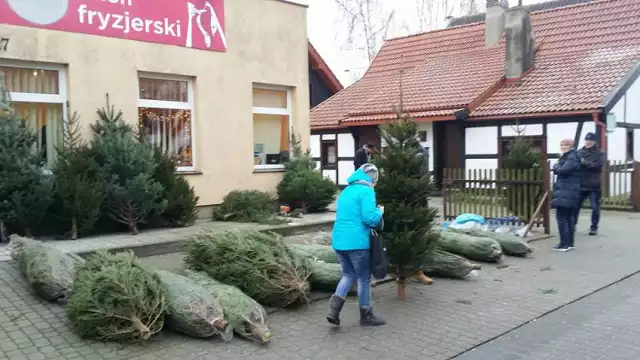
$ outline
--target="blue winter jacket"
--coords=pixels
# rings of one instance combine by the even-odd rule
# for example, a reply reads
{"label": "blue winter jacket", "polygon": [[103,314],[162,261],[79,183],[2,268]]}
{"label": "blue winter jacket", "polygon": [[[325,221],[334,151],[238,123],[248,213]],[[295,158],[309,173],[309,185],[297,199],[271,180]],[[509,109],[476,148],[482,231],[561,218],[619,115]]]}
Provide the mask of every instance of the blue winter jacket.
{"label": "blue winter jacket", "polygon": [[580,158],[576,150],[572,149],[561,156],[557,164],[554,165],[553,170],[556,176],[551,204],[553,208],[578,208],[580,204],[581,164]]}
{"label": "blue winter jacket", "polygon": [[370,230],[378,225],[382,218],[382,211],[377,207],[375,193],[369,177],[362,169],[359,169],[347,179],[348,185],[341,193],[337,201],[337,205],[336,218],[332,234],[332,245],[333,249],[338,251],[361,250],[370,249]]}

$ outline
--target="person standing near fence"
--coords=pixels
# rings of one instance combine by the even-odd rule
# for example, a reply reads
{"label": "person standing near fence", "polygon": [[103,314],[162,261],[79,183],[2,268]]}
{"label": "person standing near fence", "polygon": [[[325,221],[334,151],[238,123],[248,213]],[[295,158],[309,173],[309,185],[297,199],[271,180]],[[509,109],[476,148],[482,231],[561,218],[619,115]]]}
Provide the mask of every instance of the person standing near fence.
{"label": "person standing near fence", "polygon": [[591,223],[589,231],[589,235],[595,235],[597,234],[600,217],[601,185],[601,176],[604,163],[604,153],[598,147],[596,142],[597,138],[595,133],[588,133],[585,138],[585,146],[578,151],[581,161],[581,168],[582,172],[581,183],[581,191],[580,206],[578,207],[575,219],[577,225],[580,209],[584,201],[588,199],[592,211],[591,218]]}
{"label": "person standing near fence", "polygon": [[561,140],[560,147],[561,155],[557,163],[554,165],[552,170],[556,176],[556,180],[554,184],[551,206],[555,209],[560,241],[558,245],[553,248],[558,251],[568,251],[574,249],[574,241],[576,220],[575,219],[580,203],[581,191],[580,193],[581,175],[581,161],[577,151],[574,148],[574,141],[569,139]]}

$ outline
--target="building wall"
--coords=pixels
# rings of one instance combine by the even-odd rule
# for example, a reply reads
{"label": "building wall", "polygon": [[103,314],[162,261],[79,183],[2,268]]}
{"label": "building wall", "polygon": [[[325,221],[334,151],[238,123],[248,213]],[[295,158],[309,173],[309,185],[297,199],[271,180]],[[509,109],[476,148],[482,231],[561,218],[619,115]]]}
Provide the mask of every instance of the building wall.
{"label": "building wall", "polygon": [[330,89],[322,80],[317,71],[310,68],[309,71],[309,89],[310,93],[311,109],[323,102],[335,94]]}
{"label": "building wall", "polygon": [[637,100],[640,99],[640,81],[636,79],[612,108],[607,115],[613,115],[618,123],[618,127],[614,132],[607,134],[608,139],[608,149],[610,153],[610,159],[618,161],[627,160],[640,160],[640,102]]}
{"label": "building wall", "polygon": [[188,77],[193,80],[195,172],[187,178],[194,185],[202,206],[219,203],[224,195],[235,188],[273,190],[281,178],[281,172],[254,172],[253,147],[252,88],[254,83],[283,86],[291,89],[292,127],[301,140],[304,147],[308,147],[309,129],[309,91],[308,44],[306,28],[306,7],[283,1],[265,0],[226,0],[224,14],[228,48],[226,52],[217,52],[113,38],[0,24],[0,34],[11,41],[6,51],[0,52],[0,63],[10,61],[19,64],[34,62],[65,66],[69,107],[80,115],[84,135],[90,135],[89,124],[95,122],[97,109],[105,105],[105,94],[109,94],[111,104],[122,110],[124,120],[136,125],[138,114],[138,76],[141,72],[159,75],[171,75]]}

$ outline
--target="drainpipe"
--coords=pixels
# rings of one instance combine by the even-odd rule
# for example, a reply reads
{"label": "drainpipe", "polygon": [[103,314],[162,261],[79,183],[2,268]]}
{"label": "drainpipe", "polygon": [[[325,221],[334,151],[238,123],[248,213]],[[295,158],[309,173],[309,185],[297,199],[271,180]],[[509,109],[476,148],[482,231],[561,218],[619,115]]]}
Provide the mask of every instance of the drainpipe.
{"label": "drainpipe", "polygon": [[606,123],[602,122],[600,119],[599,113],[593,113],[592,115],[595,125],[601,129],[600,136],[600,140],[601,150],[606,153],[607,151],[607,144],[606,127]]}

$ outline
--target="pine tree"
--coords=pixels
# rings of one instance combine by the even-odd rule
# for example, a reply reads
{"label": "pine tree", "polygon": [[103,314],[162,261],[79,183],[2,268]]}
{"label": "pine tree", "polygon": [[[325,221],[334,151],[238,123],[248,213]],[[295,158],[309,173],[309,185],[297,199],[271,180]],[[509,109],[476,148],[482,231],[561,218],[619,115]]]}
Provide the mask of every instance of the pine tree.
{"label": "pine tree", "polygon": [[113,106],[109,104],[107,95],[107,107],[98,110],[99,120],[91,126],[94,136],[91,145],[100,168],[101,174],[106,181],[106,208],[110,217],[114,220],[127,225],[132,234],[138,234],[138,225],[145,222],[150,214],[163,212],[167,205],[167,201],[161,199],[165,190],[153,177],[157,166],[152,149],[137,140],[138,135],[133,131],[132,127],[123,121],[121,111],[116,112]]}
{"label": "pine tree", "polygon": [[403,113],[402,101],[396,109],[396,119],[380,127],[380,135],[388,145],[374,161],[380,172],[376,190],[378,203],[385,207],[383,236],[387,247],[389,262],[395,266],[397,272],[398,298],[406,299],[405,287],[409,274],[419,271],[424,260],[436,246],[439,236],[432,228],[437,214],[437,209],[429,206],[429,196],[432,186],[430,175],[423,170],[423,158],[417,155],[419,151],[418,126],[414,120]]}
{"label": "pine tree", "polygon": [[293,145],[293,157],[285,162],[285,174],[282,181],[277,185],[277,190],[280,201],[286,204],[293,210],[300,210],[304,212],[320,212],[325,210],[334,201],[338,189],[335,183],[331,180],[325,177],[315,169],[315,163],[312,158],[309,150],[303,152],[300,142],[293,135],[292,139]]}
{"label": "pine tree", "polygon": [[[503,157],[502,168],[520,171],[527,170],[525,171],[534,170],[534,178],[541,178],[542,173],[540,163],[542,159],[542,155],[540,149],[534,145],[530,139],[524,136],[524,129],[517,132],[517,136],[513,140],[509,142],[507,152]],[[528,221],[533,214],[535,203],[530,203],[530,207],[523,209],[522,202],[522,198],[529,189],[528,185],[516,184],[509,184],[506,188],[506,197],[505,201],[508,209],[513,215]],[[536,197],[542,196],[541,192]]]}
{"label": "pine tree", "polygon": [[157,213],[158,221],[163,224],[182,227],[192,225],[198,217],[198,211],[197,207],[199,198],[195,193],[194,189],[182,175],[176,173],[176,169],[177,163],[176,159],[160,149],[159,147],[154,147],[154,160],[157,165],[154,175],[154,180],[164,187],[164,192],[160,201],[166,199],[167,205],[162,213]]}
{"label": "pine tree", "polygon": [[99,168],[94,156],[94,151],[82,140],[80,133],[79,118],[75,111],[69,119],[65,128],[64,141],[57,149],[58,157],[53,170],[55,177],[56,192],[61,208],[59,216],[70,224],[70,236],[74,241],[80,235],[86,234],[92,231],[102,212],[102,206],[104,198],[105,185],[100,173]]}
{"label": "pine tree", "polygon": [[45,162],[41,152],[37,151],[37,143],[38,135],[28,128],[24,120],[17,118],[7,101],[3,101],[2,110],[0,114],[0,237],[5,238],[6,223],[15,223],[21,227],[27,237],[31,237],[34,229],[42,220],[53,199],[53,178],[44,172],[44,166]]}

